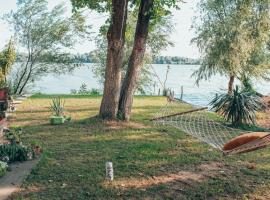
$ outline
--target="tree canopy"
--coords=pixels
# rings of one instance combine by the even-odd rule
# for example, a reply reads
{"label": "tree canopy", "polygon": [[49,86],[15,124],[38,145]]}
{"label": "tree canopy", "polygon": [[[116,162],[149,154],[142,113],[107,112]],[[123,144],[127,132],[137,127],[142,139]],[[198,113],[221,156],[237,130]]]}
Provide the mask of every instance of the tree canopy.
{"label": "tree canopy", "polygon": [[240,78],[244,74],[248,73],[249,76],[262,77],[266,77],[269,72],[270,66],[268,60],[265,56],[267,52],[266,45],[269,40],[270,23],[269,18],[269,0],[204,0],[199,3],[199,10],[201,14],[199,17],[198,23],[194,26],[198,35],[193,40],[199,48],[202,54],[202,63],[200,68],[195,74],[197,77],[197,84],[200,80],[209,78],[214,74],[218,73],[229,76],[232,83],[234,77]]}
{"label": "tree canopy", "polygon": [[[100,117],[108,119],[115,119],[117,114],[123,116],[122,119],[129,119],[130,112],[132,105],[132,97],[137,85],[139,74],[144,58],[146,50],[147,42],[149,39],[148,34],[150,31],[152,26],[159,23],[162,18],[168,16],[171,12],[172,8],[178,8],[180,0],[131,0],[133,1],[125,0],[113,0],[109,1],[99,0],[90,1],[84,0],[71,0],[73,7],[75,11],[85,7],[101,12],[109,12],[110,14],[108,21],[110,25],[107,34],[107,54],[105,74],[105,78],[103,96],[100,109]],[[126,34],[128,11],[137,11],[136,22],[136,28],[133,36],[134,40],[133,46],[128,59],[128,65],[123,83],[121,85],[121,75],[122,71],[121,68],[124,62],[124,48],[127,35]]]}
{"label": "tree canopy", "polygon": [[11,68],[14,63],[16,59],[16,53],[13,41],[10,39],[9,43],[6,45],[5,49],[1,52],[0,53],[0,85],[1,87],[6,85],[7,79],[7,77],[11,70]]}
{"label": "tree canopy", "polygon": [[[147,49],[143,64],[142,69],[137,87],[137,91],[141,93],[145,93],[152,85],[152,79],[151,66],[146,64],[151,64],[160,53],[161,51],[166,49],[168,46],[172,46],[173,42],[169,40],[170,35],[174,29],[174,24],[172,23],[171,16],[166,16],[159,21],[150,31],[149,36],[147,43]],[[92,52],[93,57],[96,62],[94,65],[93,71],[98,78],[101,83],[104,83],[106,63],[106,51],[103,50],[107,48],[106,35],[108,29],[108,25],[104,25],[100,30],[100,34],[96,38],[96,43],[97,49]],[[137,11],[129,12],[127,23],[126,34],[126,40],[124,50],[124,54],[122,70],[122,78],[124,77],[127,69],[127,64],[133,47],[135,27],[136,25],[136,17]]]}
{"label": "tree canopy", "polygon": [[35,81],[36,79],[49,73],[63,73],[71,71],[75,66],[72,62],[70,54],[67,50],[73,48],[78,43],[80,38],[88,39],[90,27],[85,24],[85,19],[80,13],[76,13],[70,17],[65,17],[65,5],[63,4],[56,5],[52,10],[48,10],[48,2],[45,0],[19,0],[17,3],[18,9],[9,13],[5,17],[8,22],[12,25],[14,33],[14,38],[16,41],[18,49],[27,53],[25,59],[13,70],[11,83],[13,92],[19,94],[23,92],[28,84]]}

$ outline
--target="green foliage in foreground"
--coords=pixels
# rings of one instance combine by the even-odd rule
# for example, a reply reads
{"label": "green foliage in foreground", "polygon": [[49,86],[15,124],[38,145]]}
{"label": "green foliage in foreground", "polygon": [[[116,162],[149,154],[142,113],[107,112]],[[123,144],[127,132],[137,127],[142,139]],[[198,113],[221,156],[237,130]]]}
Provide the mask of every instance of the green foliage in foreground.
{"label": "green foliage in foreground", "polygon": [[21,161],[26,161],[28,159],[28,155],[29,153],[33,153],[32,150],[31,150],[24,146],[17,144],[3,144],[1,145],[0,146],[0,161],[3,158],[8,157],[8,161],[10,162]]}
{"label": "green foliage in foreground", "polygon": [[12,128],[14,129],[10,129],[7,133],[6,131],[5,134],[4,133],[6,139],[12,144],[20,144],[21,142],[22,130],[19,128]]}
{"label": "green foliage in foreground", "polygon": [[248,124],[250,123],[255,124],[256,118],[256,112],[260,110],[263,106],[259,97],[255,94],[251,92],[249,92],[241,91],[237,85],[236,89],[234,89],[232,94],[228,94],[228,93],[216,95],[216,96],[210,103],[211,106],[214,111],[221,114],[226,120],[231,122],[233,125]]}
{"label": "green foliage in foreground", "polygon": [[1,177],[6,173],[8,166],[6,162],[4,162],[0,161],[0,177]]}
{"label": "green foliage in foreground", "polygon": [[[39,163],[25,181],[20,191],[13,195],[12,199],[17,200],[24,199],[35,200],[76,199],[80,200],[89,199],[181,199],[185,200],[226,199],[253,199],[263,197],[267,198],[270,182],[270,149],[268,148],[246,154],[224,157],[221,153],[190,137],[180,130],[171,127],[157,126],[148,120],[166,104],[166,99],[162,97],[149,97],[143,96],[134,98],[133,118],[131,124],[103,122],[93,117],[97,114],[100,101],[100,97],[70,98],[66,101],[67,111],[71,114],[73,121],[63,126],[52,127],[47,121],[50,114],[47,108],[51,100],[46,98],[32,98],[25,102],[14,115],[13,126],[24,126],[23,142],[31,144],[33,140],[42,145],[44,152]],[[105,182],[105,164],[108,160],[114,163],[115,179],[112,183]],[[191,108],[181,104],[178,109],[186,110]],[[250,169],[250,165],[255,167]]]}

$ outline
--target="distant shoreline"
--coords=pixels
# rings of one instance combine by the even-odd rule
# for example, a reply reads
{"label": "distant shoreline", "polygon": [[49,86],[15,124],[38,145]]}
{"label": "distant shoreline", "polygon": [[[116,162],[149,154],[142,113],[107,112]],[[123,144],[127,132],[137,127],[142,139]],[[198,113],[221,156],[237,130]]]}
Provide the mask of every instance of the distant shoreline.
{"label": "distant shoreline", "polygon": [[[151,63],[146,65],[187,65],[194,66],[198,66],[201,64],[186,63],[179,63],[181,64],[173,63],[168,64],[170,63]],[[91,62],[75,62],[72,64],[97,64],[99,63]],[[22,63],[21,61],[17,61],[16,63],[15,61],[15,64]]]}

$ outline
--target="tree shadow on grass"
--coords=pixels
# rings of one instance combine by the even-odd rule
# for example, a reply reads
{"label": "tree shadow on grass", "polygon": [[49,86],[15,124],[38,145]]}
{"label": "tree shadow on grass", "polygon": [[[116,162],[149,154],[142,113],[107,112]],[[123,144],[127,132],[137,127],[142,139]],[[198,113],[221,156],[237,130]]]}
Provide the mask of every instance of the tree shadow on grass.
{"label": "tree shadow on grass", "polygon": [[[170,134],[164,134],[161,129],[154,127],[135,129],[128,127],[113,129],[107,124],[95,117],[89,119],[77,120],[67,124],[56,126],[52,126],[48,124],[27,126],[23,127],[25,131],[24,139],[27,143],[36,140],[41,142],[45,152],[41,161],[25,182],[22,190],[13,196],[14,199],[24,198],[35,199],[154,199],[216,199],[225,198],[236,199],[254,193],[256,188],[264,184],[270,184],[270,172],[266,165],[270,162],[270,157],[261,157],[270,151],[268,149],[240,156],[232,157],[222,157],[217,151],[209,151],[209,147],[194,140],[182,132],[172,128],[170,129]],[[115,181],[111,183],[105,182],[105,164],[108,160],[114,163]],[[255,162],[256,168],[250,169],[245,165],[249,162]]]}

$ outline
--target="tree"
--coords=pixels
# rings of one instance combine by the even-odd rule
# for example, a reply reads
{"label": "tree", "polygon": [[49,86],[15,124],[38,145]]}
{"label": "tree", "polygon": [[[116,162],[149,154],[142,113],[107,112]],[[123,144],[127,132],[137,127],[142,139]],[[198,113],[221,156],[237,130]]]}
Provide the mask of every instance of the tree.
{"label": "tree", "polygon": [[5,49],[1,52],[0,53],[0,87],[6,86],[7,84],[7,77],[11,70],[11,68],[15,61],[16,57],[16,53],[13,41],[11,38]]}
{"label": "tree", "polygon": [[18,0],[17,4],[18,8],[14,13],[13,11],[5,16],[6,19],[13,27],[15,38],[20,48],[27,53],[26,59],[13,71],[10,83],[12,85],[13,93],[20,94],[24,91],[28,84],[49,73],[63,73],[71,71],[76,65],[72,63],[72,59],[69,53],[64,50],[72,48],[78,41],[79,38],[88,39],[90,26],[85,25],[85,19],[79,12],[70,17],[65,17],[65,7],[63,3],[56,6],[50,11],[47,6],[48,4],[46,0]]}
{"label": "tree", "polygon": [[[235,79],[240,77],[242,73],[247,73],[251,76],[255,76],[255,72],[257,73],[256,77],[261,77],[268,73],[269,73],[269,65],[263,70],[259,69],[264,65],[266,60],[260,59],[256,56],[264,51],[266,44],[269,39],[269,1],[265,0],[204,0],[199,5],[199,10],[201,14],[200,19],[200,23],[194,26],[197,32],[197,37],[192,40],[199,48],[203,56],[202,63],[200,69],[193,74],[197,77],[197,84],[200,80],[209,78],[213,75],[218,73],[229,77],[228,89],[228,93],[231,94],[233,90],[233,86]],[[251,59],[256,57],[258,59]]]}
{"label": "tree", "polygon": [[[111,15],[110,22],[110,26],[107,35],[108,42],[107,51],[107,58],[103,96],[100,109],[100,117],[107,119],[115,119],[118,112],[124,119],[128,120],[129,118],[132,102],[133,94],[137,85],[139,71],[144,57],[148,36],[150,20],[153,24],[170,13],[169,9],[172,7],[178,8],[178,1],[172,0],[160,0],[156,1],[150,0],[140,0],[130,1],[132,5],[128,7],[129,0],[114,0],[110,1],[98,0],[93,1],[81,0],[71,0],[75,8],[81,8],[87,6],[91,9],[97,10],[101,12],[110,11]],[[136,31],[134,38],[134,45],[129,61],[126,77],[122,85],[121,95],[119,100],[121,75],[121,68],[123,61],[123,49],[125,41],[125,33],[128,8],[138,9],[138,13]]]}
{"label": "tree", "polygon": [[[137,92],[144,95],[149,88],[149,91],[152,84],[152,79],[151,64],[155,58],[159,55],[161,51],[166,49],[169,46],[173,45],[169,38],[173,30],[174,24],[172,23],[171,16],[167,16],[162,18],[155,26],[155,28],[151,28],[149,34],[149,38],[147,42],[147,47],[146,51],[141,68],[141,71],[136,89],[136,93]],[[92,52],[93,59],[96,63],[93,64],[93,71],[97,78],[98,77],[100,83],[103,84],[105,79],[106,57],[106,51],[103,50],[107,48],[106,33],[108,29],[108,24],[101,27],[99,35],[96,38],[96,43],[97,49]],[[128,15],[127,26],[125,36],[126,34],[124,50],[123,63],[121,67],[121,83],[123,83],[123,79],[125,76],[127,70],[129,57],[132,51],[134,40],[134,36],[136,25],[137,15],[137,11],[130,11]]]}
{"label": "tree", "polygon": [[87,6],[88,8],[102,12],[109,11],[111,16],[110,19],[110,25],[107,32],[107,56],[106,63],[105,78],[103,96],[100,108],[100,116],[104,119],[115,119],[117,114],[119,98],[119,91],[121,80],[121,65],[122,67],[124,49],[125,39],[126,24],[128,7],[128,0],[114,0],[110,1],[102,0],[96,0],[92,1],[84,0],[71,0],[73,7],[76,9],[82,8]]}
{"label": "tree", "polygon": [[133,102],[133,95],[137,86],[138,79],[139,75],[146,49],[147,39],[148,41],[149,29],[153,26],[162,18],[170,14],[169,8],[173,7],[178,8],[176,1],[172,1],[166,0],[162,1],[146,0],[141,0],[137,2],[138,8],[138,13],[136,29],[134,37],[134,42],[132,52],[129,58],[128,66],[124,81],[121,88],[118,111],[118,117],[123,120],[129,121]]}

